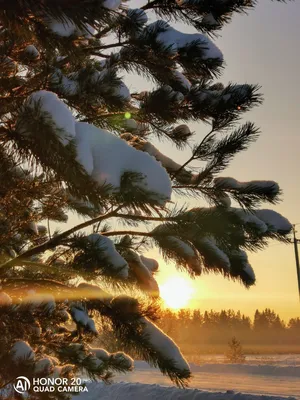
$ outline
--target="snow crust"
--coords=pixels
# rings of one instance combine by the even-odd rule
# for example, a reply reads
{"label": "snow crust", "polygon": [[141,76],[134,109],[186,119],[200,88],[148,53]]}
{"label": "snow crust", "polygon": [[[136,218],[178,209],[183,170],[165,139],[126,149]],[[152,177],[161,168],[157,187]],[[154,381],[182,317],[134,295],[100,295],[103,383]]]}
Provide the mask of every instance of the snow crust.
{"label": "snow crust", "polygon": [[110,184],[116,188],[120,188],[121,179],[123,172],[130,171],[140,173],[145,178],[137,184],[144,189],[159,194],[164,200],[169,200],[171,196],[171,181],[165,169],[152,157],[147,153],[137,150],[130,146],[123,140],[105,130],[96,127],[90,124],[77,122],[76,125],[76,143],[78,140],[78,160],[99,184]]}
{"label": "snow crust", "polygon": [[142,331],[144,335],[156,351],[160,354],[166,359],[173,361],[175,367],[182,371],[190,370],[189,366],[187,362],[181,353],[178,347],[173,340],[157,327],[156,325],[146,318],[140,318],[143,325]]}
{"label": "snow crust", "polygon": [[2,71],[0,72],[3,72],[9,75],[10,76],[18,71],[18,64],[10,57],[5,57],[1,59],[0,66]]}
{"label": "snow crust", "polygon": [[[134,184],[152,193],[151,198],[162,204],[170,199],[172,190],[170,179],[166,171],[156,159],[145,152],[137,150],[115,135],[105,130],[98,128],[91,124],[76,121],[72,113],[62,100],[61,101],[55,93],[47,91],[39,91],[32,94],[27,101],[28,105],[33,107],[38,101],[42,111],[48,113],[50,119],[56,128],[56,132],[63,145],[67,145],[72,139],[77,147],[77,161],[82,164],[88,174],[99,184],[110,184],[115,189],[119,189],[123,173],[128,172],[133,172],[141,174],[141,179]],[[128,95],[128,89],[125,85],[119,87],[120,93]],[[22,132],[22,127],[20,127],[20,132]]]}
{"label": "snow crust", "polygon": [[111,353],[111,357],[115,364],[124,366],[127,370],[129,370],[133,369],[134,363],[133,359],[129,356],[126,354],[122,352]]}
{"label": "snow crust", "polygon": [[61,20],[55,19],[48,19],[47,24],[48,27],[53,33],[58,35],[62,37],[68,37],[74,34],[76,30],[76,26],[72,20],[65,18],[66,19],[62,22]]}
{"label": "snow crust", "polygon": [[256,278],[255,273],[252,267],[249,262],[247,253],[243,250],[240,249],[240,250],[232,252],[231,254],[238,257],[243,266],[243,269],[249,277],[251,279],[252,279],[254,282]]}
{"label": "snow crust", "polygon": [[135,9],[128,9],[128,15],[129,17],[133,17],[137,23],[143,25],[141,24],[146,24],[148,21],[148,17],[145,11],[141,9],[137,8]]}
{"label": "snow crust", "polygon": [[194,249],[189,245],[177,237],[169,236],[168,235],[167,240],[170,241],[176,245],[176,249],[179,254],[184,258],[185,258],[189,267],[196,273],[200,274],[202,270],[201,262],[200,262]]}
{"label": "snow crust", "polygon": [[183,88],[184,88],[188,91],[190,90],[192,85],[190,81],[186,78],[184,74],[183,74],[179,71],[174,71],[173,73],[175,80],[179,82]]}
{"label": "snow crust", "polygon": [[31,58],[35,58],[39,57],[39,52],[34,45],[28,45],[25,49],[24,51],[26,55],[30,57]]}
{"label": "snow crust", "polygon": [[43,372],[46,372],[48,375],[50,372],[53,368],[53,364],[50,358],[45,358],[38,360],[35,364],[34,373],[39,374]]}
{"label": "snow crust", "polygon": [[47,18],[46,23],[49,29],[55,34],[62,37],[69,37],[74,35],[78,37],[82,36],[88,39],[93,37],[96,31],[91,25],[87,24],[80,28],[69,18],[65,17],[64,20],[57,19],[53,18]]}
{"label": "snow crust", "polygon": [[133,119],[125,119],[125,121],[123,123],[124,128],[129,132],[134,131],[138,129],[138,123]]}
{"label": "snow crust", "polygon": [[94,359],[95,366],[99,366],[106,362],[110,360],[114,364],[122,367],[128,370],[132,370],[134,365],[134,362],[132,358],[123,352],[120,352],[110,353],[105,350],[101,348],[95,348],[88,346],[88,351],[93,355],[91,356],[95,358]]}
{"label": "snow crust", "polygon": [[[51,82],[59,91],[65,95],[71,96],[80,95],[80,85],[78,80],[80,71],[74,72],[67,75],[64,75],[61,70],[57,68],[51,77]],[[92,73],[89,78],[89,82],[94,85],[99,85],[108,90],[111,90],[111,94],[122,99],[122,101],[129,102],[131,99],[130,91],[123,81],[117,86],[112,88],[107,86],[105,88],[105,83],[102,84],[102,81],[108,73],[108,69],[104,69],[101,71],[96,70]]]}
{"label": "snow crust", "polygon": [[87,312],[83,308],[81,309],[77,306],[71,306],[71,314],[75,322],[83,326],[86,326],[88,322],[89,318]]}
{"label": "snow crust", "polygon": [[[106,385],[102,383],[87,383],[88,393],[82,393],[73,397],[74,400],[97,400],[101,397],[101,400],[179,400],[286,400],[286,397],[276,396],[264,396],[260,395],[244,394],[230,390],[226,392],[211,392],[194,389],[179,389],[175,387],[168,387],[152,384],[152,385],[137,383],[119,383],[111,385]],[[288,400],[295,400],[292,396]]]}
{"label": "snow crust", "polygon": [[233,211],[241,218],[244,223],[248,223],[254,225],[258,230],[262,234],[267,232],[268,231],[268,227],[266,223],[261,219],[257,216],[257,212],[255,212],[255,214],[250,212],[246,210],[236,208],[232,208]]}
{"label": "snow crust", "polygon": [[142,262],[148,270],[152,273],[157,271],[159,267],[159,262],[158,264],[157,260],[140,255],[140,258]]}
{"label": "snow crust", "polygon": [[115,95],[120,97],[126,101],[130,101],[131,97],[129,88],[123,83],[125,82],[121,82],[119,86],[115,88],[114,93]]}
{"label": "snow crust", "polygon": [[243,269],[247,274],[253,281],[256,279],[254,271],[252,267],[248,262],[247,264],[245,264]]}
{"label": "snow crust", "polygon": [[37,224],[34,222],[30,222],[28,225],[28,229],[34,233],[34,234],[38,235],[39,233]]}
{"label": "snow crust", "polygon": [[217,187],[222,187],[220,188],[231,190],[229,189],[240,190],[246,189],[250,187],[254,187],[260,189],[272,189],[273,194],[278,194],[280,190],[279,186],[276,182],[272,181],[259,180],[255,180],[247,182],[240,182],[233,178],[229,177],[219,177],[214,179],[214,182]]}
{"label": "snow crust", "polygon": [[108,9],[111,10],[115,10],[119,8],[122,2],[122,0],[105,0],[102,5],[103,7]]}
{"label": "snow crust", "polygon": [[93,319],[88,316],[87,310],[83,307],[81,303],[72,303],[70,307],[70,313],[75,323],[82,327],[85,327],[87,330],[96,334],[98,333],[94,322]]}
{"label": "snow crust", "polygon": [[48,91],[42,90],[34,93],[29,97],[28,101],[28,105],[34,106],[38,102],[41,108],[41,111],[48,113],[57,129],[57,135],[61,141],[64,145],[68,144],[73,137],[74,139],[76,135],[75,128],[75,120],[71,112],[68,108],[58,97],[55,93]]}
{"label": "snow crust", "polygon": [[179,125],[172,130],[173,135],[177,136],[179,135],[183,137],[190,136],[192,135],[192,132],[191,132],[189,127],[185,124],[180,124],[182,125]]}
{"label": "snow crust", "polygon": [[103,361],[108,361],[109,357],[110,357],[110,353],[108,353],[105,349],[99,348],[88,347],[89,351],[93,354],[98,358],[102,360]]}
{"label": "snow crust", "polygon": [[35,354],[33,350],[27,342],[21,340],[16,342],[15,342],[10,351],[11,355],[12,353],[12,358],[14,361],[29,360],[33,361],[35,358]]}
{"label": "snow crust", "polygon": [[256,216],[261,220],[268,226],[268,230],[271,231],[287,233],[291,231],[292,229],[292,224],[284,217],[280,214],[273,210],[266,209],[263,209],[255,211]]}
{"label": "snow crust", "polygon": [[129,269],[128,265],[125,259],[118,253],[116,249],[113,241],[107,237],[96,233],[87,236],[87,238],[90,242],[95,244],[98,247],[101,254],[111,266],[114,269],[118,272],[118,276],[122,278],[127,278]]}
{"label": "snow crust", "polygon": [[[198,46],[203,50],[203,60],[212,59],[216,59],[223,60],[223,56],[220,50],[209,38],[202,34],[198,33],[184,33],[177,30],[166,23],[164,23],[164,31],[159,33],[157,37],[157,41],[161,43],[175,53],[179,50],[197,41],[199,42]],[[153,29],[157,27],[157,24],[162,24],[162,21],[156,21],[148,26],[148,29]]]}
{"label": "snow crust", "polygon": [[163,154],[153,145],[149,142],[145,142],[143,146],[143,151],[147,152],[147,153],[156,158],[156,160],[160,161],[163,166],[168,170],[168,169],[174,171],[178,170],[181,166],[181,164],[179,164],[167,156]]}
{"label": "snow crust", "polygon": [[207,237],[200,240],[200,243],[202,243],[206,246],[209,246],[213,251],[218,258],[222,261],[222,265],[226,267],[229,271],[230,267],[230,261],[228,257],[217,245],[213,237]]}
{"label": "snow crust", "polygon": [[179,238],[171,236],[168,236],[168,240],[174,242],[179,248],[182,252],[184,254],[188,257],[193,257],[196,255],[194,249],[186,243],[179,239]]}
{"label": "snow crust", "polygon": [[141,288],[149,292],[155,293],[159,293],[159,288],[157,283],[153,276],[153,272],[158,268],[158,264],[156,260],[147,258],[141,255],[141,256],[137,253],[132,250],[128,250],[127,254],[130,267]]}
{"label": "snow crust", "polygon": [[80,87],[79,89],[79,84],[77,80],[78,74],[74,73],[70,74],[66,76],[62,74],[61,70],[57,69],[53,74],[51,77],[51,81],[53,85],[58,86],[61,93],[68,96],[73,96],[79,93]]}

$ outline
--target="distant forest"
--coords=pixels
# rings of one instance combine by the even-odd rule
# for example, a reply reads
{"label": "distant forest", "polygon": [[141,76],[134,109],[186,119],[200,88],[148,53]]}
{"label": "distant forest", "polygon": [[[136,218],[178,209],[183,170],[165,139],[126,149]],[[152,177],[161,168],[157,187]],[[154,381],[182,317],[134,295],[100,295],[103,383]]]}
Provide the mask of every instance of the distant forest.
{"label": "distant forest", "polygon": [[260,347],[268,349],[270,347],[277,348],[282,347],[282,353],[289,350],[283,347],[289,347],[294,348],[293,352],[300,352],[300,318],[291,318],[286,324],[275,311],[268,309],[262,311],[256,310],[253,318],[246,316],[239,311],[227,310],[223,310],[220,312],[182,309],[178,313],[168,309],[163,311],[160,319],[156,322],[162,330],[175,340],[187,352],[195,352],[195,348],[204,349],[210,348],[212,351],[220,349],[227,345],[228,341],[234,336],[239,340],[246,349],[257,349]]}

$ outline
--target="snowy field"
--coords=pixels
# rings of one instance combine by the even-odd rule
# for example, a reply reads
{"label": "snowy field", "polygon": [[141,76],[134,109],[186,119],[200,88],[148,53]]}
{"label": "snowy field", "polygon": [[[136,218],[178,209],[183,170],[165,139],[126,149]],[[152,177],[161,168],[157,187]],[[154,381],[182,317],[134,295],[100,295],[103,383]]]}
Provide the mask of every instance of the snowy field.
{"label": "snowy field", "polygon": [[287,355],[281,356],[271,356],[249,356],[246,364],[241,365],[221,364],[221,358],[209,356],[204,364],[199,365],[191,364],[193,376],[189,389],[184,391],[173,387],[169,380],[158,371],[150,367],[144,362],[135,362],[135,371],[129,374],[116,376],[115,381],[120,382],[109,386],[93,383],[89,385],[89,394],[74,397],[79,400],[129,400],[223,400],[281,400],[288,397],[300,400],[300,356]]}
{"label": "snowy field", "polygon": [[[153,384],[152,385],[136,383],[121,383],[108,386],[93,383],[88,386],[89,392],[74,397],[74,400],[126,400],[287,400],[280,396],[272,396],[254,395],[229,391],[225,392],[211,392],[192,389],[183,390],[172,387],[165,387]],[[289,400],[292,400],[291,396]]]}

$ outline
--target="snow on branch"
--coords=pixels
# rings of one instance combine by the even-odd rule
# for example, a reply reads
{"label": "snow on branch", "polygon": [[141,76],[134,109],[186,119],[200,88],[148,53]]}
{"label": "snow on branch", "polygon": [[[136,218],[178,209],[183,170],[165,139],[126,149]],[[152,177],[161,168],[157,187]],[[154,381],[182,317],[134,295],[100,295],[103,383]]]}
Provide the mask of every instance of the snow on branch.
{"label": "snow on branch", "polygon": [[276,182],[272,181],[256,180],[245,182],[240,182],[233,178],[229,177],[219,177],[214,179],[215,187],[225,190],[248,191],[255,192],[255,191],[259,192],[263,192],[265,191],[270,193],[275,196],[279,194],[280,192],[279,186]]}
{"label": "snow on branch", "polygon": [[[128,248],[124,256],[129,264],[130,272],[136,279],[139,286],[144,290],[150,294],[155,297],[159,294],[159,288],[150,268],[154,268],[158,267],[157,261],[141,256],[132,250]],[[147,265],[150,267],[148,269]]]}
{"label": "snow on branch", "polygon": [[230,208],[245,224],[249,224],[253,226],[257,229],[258,234],[262,235],[271,232],[279,233],[285,235],[289,233],[292,229],[292,225],[287,219],[277,212],[273,210],[267,209],[262,209],[254,210],[251,212],[246,210],[235,208]]}
{"label": "snow on branch", "polygon": [[254,271],[248,260],[248,256],[244,250],[238,249],[240,250],[231,251],[230,256],[229,254],[231,266],[230,270],[230,274],[233,278],[237,277],[243,282],[246,287],[248,287],[254,284],[256,279]]}
{"label": "snow on branch", "polygon": [[151,156],[135,149],[121,139],[107,131],[98,128],[90,124],[80,122],[76,124],[76,140],[78,144],[78,160],[99,184],[107,183],[116,188],[120,188],[122,175],[126,171],[135,172],[141,174],[143,178],[137,185],[143,189],[152,192],[160,197],[162,202],[170,199],[171,193],[171,182],[165,169]]}
{"label": "snow on branch", "polygon": [[[188,379],[191,375],[190,369],[188,364],[184,357],[181,353],[180,350],[173,340],[162,331],[152,322],[146,318],[141,318],[140,320],[142,328],[141,329],[141,333],[144,338],[149,344],[155,352],[159,355],[160,359],[157,363],[152,361],[151,364],[157,364],[162,371],[164,373],[169,375],[171,379],[175,379],[175,375],[176,376],[182,379]],[[167,368],[164,367],[164,363],[171,365]]]}
{"label": "snow on branch", "polygon": [[[59,99],[55,93],[43,90],[32,93],[27,100],[25,104],[34,109],[37,104],[39,108],[41,113],[44,113],[48,121],[54,125],[57,135],[63,145],[67,145],[71,140],[75,138],[76,134],[75,129],[75,120],[72,113],[66,105]],[[31,134],[26,129],[26,124],[24,130],[23,125],[23,121],[21,120],[18,127],[18,131],[26,135]]]}
{"label": "snow on branch", "polygon": [[111,10],[115,10],[119,8],[122,2],[122,0],[105,0],[102,5],[103,7],[108,9]]}
{"label": "snow on branch", "polygon": [[[178,90],[182,91],[182,88],[184,92],[189,92],[192,86],[191,82],[189,81],[183,73],[177,70],[176,69],[173,73],[174,80],[177,85],[176,86],[178,85]],[[177,89],[176,87],[175,89]]]}
{"label": "snow on branch", "polygon": [[223,60],[223,56],[221,51],[219,49],[209,38],[204,35],[199,33],[195,33],[191,34],[181,32],[172,27],[164,21],[158,20],[147,26],[147,30],[150,31],[158,29],[157,41],[164,45],[167,49],[168,48],[175,54],[189,45],[196,43],[199,48],[202,52],[202,57],[204,60],[213,59]]}
{"label": "snow on branch", "polygon": [[31,347],[28,343],[22,340],[15,342],[10,351],[11,356],[13,360],[17,363],[20,363],[25,360],[29,360],[33,361],[35,358],[35,353]]}
{"label": "snow on branch", "polygon": [[158,264],[157,260],[140,255],[141,260],[142,262],[151,273],[157,272],[159,267],[159,262]]}
{"label": "snow on branch", "polygon": [[97,32],[94,28],[88,24],[83,24],[80,29],[71,19],[64,16],[64,19],[56,19],[48,17],[46,20],[46,24],[49,30],[53,33],[61,37],[68,37],[72,36],[77,37],[91,38]]}
{"label": "snow on branch", "polygon": [[[97,104],[113,102],[120,106],[124,103],[127,104],[131,99],[130,90],[121,79],[117,77],[115,68],[104,68],[100,61],[94,68],[90,69],[86,68],[82,68],[75,72],[64,75],[60,69],[56,68],[55,72],[51,76],[51,84],[53,89],[62,94],[69,97],[82,95],[85,94],[93,95],[92,103]],[[117,55],[114,55],[114,59],[117,59]]]}
{"label": "snow on branch", "polygon": [[90,332],[92,332],[96,334],[98,333],[93,319],[89,317],[87,311],[83,305],[79,302],[75,303],[72,303],[70,307],[70,313],[73,320],[79,328],[80,326]]}
{"label": "snow on branch", "polygon": [[110,265],[112,269],[116,271],[118,276],[121,278],[128,278],[128,265],[125,259],[118,253],[116,249],[113,241],[107,237],[96,233],[95,233],[87,236],[88,241],[94,245],[99,250],[100,256],[104,260]]}
{"label": "snow on branch", "polygon": [[[163,204],[171,198],[171,181],[165,169],[152,157],[144,152],[135,149],[113,134],[107,131],[90,124],[76,121],[68,107],[54,93],[45,91],[39,91],[31,95],[26,103],[31,107],[38,104],[41,112],[44,112],[47,119],[54,127],[58,137],[65,146],[71,141],[76,144],[77,160],[84,168],[89,175],[100,185],[110,184],[116,190],[120,189],[122,177],[125,172],[131,172],[139,174],[142,177],[134,183],[134,185],[148,192],[153,201]],[[29,136],[28,128],[21,120],[18,127],[18,131]]]}
{"label": "snow on branch", "polygon": [[195,179],[197,175],[190,172],[186,170],[181,168],[182,165],[174,161],[174,160],[160,152],[153,144],[148,141],[137,136],[135,136],[129,133],[122,134],[122,138],[126,139],[130,145],[149,154],[162,164],[162,165],[169,173],[173,173],[180,170],[180,172],[177,176],[177,180],[183,183],[190,183],[193,179]]}
{"label": "snow on branch", "polygon": [[176,237],[172,236],[167,236],[164,240],[165,244],[168,246],[169,250],[173,249],[177,255],[185,260],[187,265],[192,272],[196,275],[200,275],[202,271],[202,264],[199,255],[196,250],[196,249],[191,246],[191,244],[188,244],[182,240]]}
{"label": "snow on branch", "polygon": [[245,210],[238,208],[231,208],[231,209],[245,224],[249,224],[256,229],[259,234],[263,234],[267,232],[268,231],[268,227],[265,223],[265,222],[260,219],[255,213]]}
{"label": "snow on branch", "polygon": [[255,215],[268,226],[268,231],[273,232],[284,234],[291,232],[292,228],[292,224],[284,217],[277,212],[273,210],[265,209],[260,209],[262,210],[257,210],[255,211]]}
{"label": "snow on branch", "polygon": [[195,240],[195,244],[198,249],[203,256],[207,266],[214,266],[221,269],[226,271],[230,271],[231,264],[229,259],[226,253],[219,248],[216,241],[214,237],[206,237],[199,240]]}

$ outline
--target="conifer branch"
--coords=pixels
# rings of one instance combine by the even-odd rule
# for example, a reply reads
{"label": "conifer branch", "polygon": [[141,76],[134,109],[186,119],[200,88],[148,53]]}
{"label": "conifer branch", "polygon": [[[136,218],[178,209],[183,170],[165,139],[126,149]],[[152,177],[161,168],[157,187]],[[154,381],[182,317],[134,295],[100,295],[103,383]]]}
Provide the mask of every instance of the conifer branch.
{"label": "conifer branch", "polygon": [[151,1],[147,1],[149,2],[145,5],[141,7],[140,8],[144,10],[148,10],[154,8],[154,6],[160,3],[160,0],[155,0]]}
{"label": "conifer branch", "polygon": [[123,230],[125,231],[110,231],[102,232],[101,234],[104,236],[109,236],[107,237],[114,236],[128,235],[137,236],[146,236],[151,237],[154,235],[150,232],[134,231],[129,231]]}
{"label": "conifer branch", "polygon": [[177,171],[173,174],[171,178],[173,179],[181,172],[183,171],[188,164],[197,158],[197,154],[201,148],[203,144],[214,132],[214,128],[212,128],[212,130],[203,138],[201,142],[194,151],[192,155]]}
{"label": "conifer branch", "polygon": [[54,248],[61,244],[62,240],[66,238],[72,234],[87,227],[104,220],[112,217],[116,215],[117,211],[123,208],[123,205],[120,205],[114,210],[106,214],[96,218],[89,220],[77,225],[74,227],[53,237],[49,240],[40,245],[34,247],[26,251],[22,254],[8,261],[0,266],[0,273],[3,269],[6,271],[24,259],[25,261],[28,257],[32,257],[34,255],[42,253],[46,251]]}
{"label": "conifer branch", "polygon": [[173,221],[176,219],[173,217],[160,217],[144,216],[129,214],[122,214],[118,213],[117,212],[116,217],[126,219],[130,219],[140,221]]}

